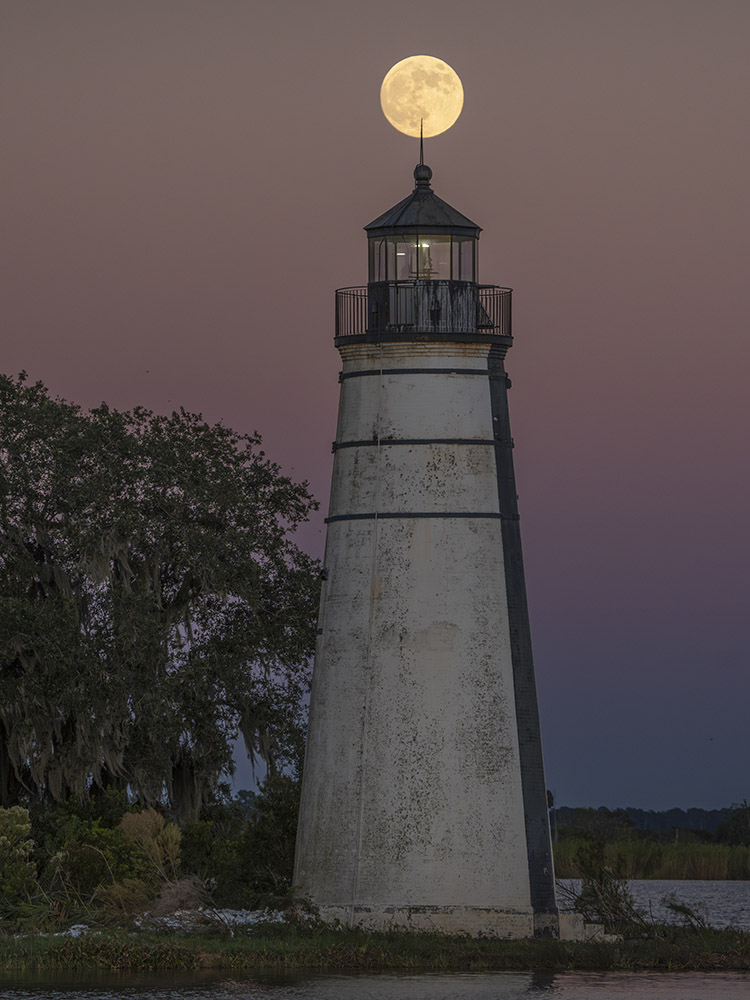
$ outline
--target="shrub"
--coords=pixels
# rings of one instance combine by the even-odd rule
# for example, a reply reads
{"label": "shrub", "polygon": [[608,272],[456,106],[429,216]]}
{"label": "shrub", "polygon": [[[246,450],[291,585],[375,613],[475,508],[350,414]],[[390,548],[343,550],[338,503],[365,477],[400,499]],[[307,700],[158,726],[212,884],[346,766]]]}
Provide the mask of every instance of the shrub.
{"label": "shrub", "polygon": [[166,822],[163,816],[153,809],[147,809],[139,813],[126,813],[122,818],[120,825],[125,838],[139,853],[145,862],[148,873],[163,881],[172,881],[177,879],[180,850],[181,832],[175,824]]}
{"label": "shrub", "polygon": [[243,833],[248,823],[240,817],[236,823],[229,824],[222,822],[220,818],[202,819],[188,825],[183,832],[181,851],[181,865],[183,872],[191,874],[210,888],[214,899],[218,905],[243,906],[250,902],[251,893],[243,863]]}
{"label": "shrub", "polygon": [[18,806],[7,808],[0,808],[0,920],[15,918],[19,904],[27,901],[36,888],[36,867],[32,859],[33,843],[31,836],[31,825],[28,810]]}
{"label": "shrub", "polygon": [[581,842],[574,859],[577,875],[581,880],[580,892],[566,891],[576,910],[588,922],[602,923],[609,932],[619,933],[635,927],[642,931],[651,931],[643,913],[637,909],[627,884],[624,858],[616,858],[612,864],[607,858],[605,842],[600,836],[592,835]]}
{"label": "shrub", "polygon": [[296,778],[279,773],[268,775],[255,802],[256,812],[248,827],[244,847],[252,881],[255,891],[286,895],[291,887],[292,880],[301,782]]}
{"label": "shrub", "polygon": [[100,889],[97,894],[97,900],[102,906],[106,916],[118,922],[124,918],[126,923],[131,916],[142,911],[152,900],[153,894],[143,880],[132,878],[127,878],[122,881]]}

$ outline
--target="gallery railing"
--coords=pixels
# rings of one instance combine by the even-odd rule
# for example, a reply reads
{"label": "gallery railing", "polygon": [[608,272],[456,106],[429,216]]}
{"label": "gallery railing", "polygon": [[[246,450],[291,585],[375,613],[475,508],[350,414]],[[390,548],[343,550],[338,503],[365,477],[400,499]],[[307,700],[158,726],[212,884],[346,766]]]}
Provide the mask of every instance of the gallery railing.
{"label": "gallery railing", "polygon": [[489,334],[511,337],[511,289],[490,285],[477,285],[471,282],[426,280],[398,282],[374,282],[366,286],[339,289],[336,293],[336,338],[375,333],[444,333]]}

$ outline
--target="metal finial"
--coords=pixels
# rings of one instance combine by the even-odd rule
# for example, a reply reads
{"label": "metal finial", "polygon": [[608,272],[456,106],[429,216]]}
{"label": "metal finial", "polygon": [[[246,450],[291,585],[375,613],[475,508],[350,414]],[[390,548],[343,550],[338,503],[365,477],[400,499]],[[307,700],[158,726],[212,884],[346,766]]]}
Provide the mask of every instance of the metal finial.
{"label": "metal finial", "polygon": [[420,165],[424,165],[423,148],[423,118],[420,118]]}

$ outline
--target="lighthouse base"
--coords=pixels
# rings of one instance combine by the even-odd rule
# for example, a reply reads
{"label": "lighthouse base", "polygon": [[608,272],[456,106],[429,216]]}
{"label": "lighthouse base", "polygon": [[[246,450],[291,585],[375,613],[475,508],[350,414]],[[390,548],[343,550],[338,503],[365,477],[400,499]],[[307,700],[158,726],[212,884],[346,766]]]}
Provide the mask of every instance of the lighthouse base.
{"label": "lighthouse base", "polygon": [[483,907],[449,906],[359,906],[351,907],[324,905],[318,908],[321,918],[328,923],[339,922],[348,926],[374,931],[399,930],[415,932],[434,932],[453,935],[481,936],[502,939],[530,938],[535,936],[558,937],[557,914],[542,915],[547,919],[542,921],[530,911],[514,911]]}

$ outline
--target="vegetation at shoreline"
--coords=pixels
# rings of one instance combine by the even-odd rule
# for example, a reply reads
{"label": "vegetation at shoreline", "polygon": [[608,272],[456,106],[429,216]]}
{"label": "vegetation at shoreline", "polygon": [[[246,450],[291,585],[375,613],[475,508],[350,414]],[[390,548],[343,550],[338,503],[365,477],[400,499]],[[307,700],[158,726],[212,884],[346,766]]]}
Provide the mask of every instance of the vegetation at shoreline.
{"label": "vegetation at shoreline", "polygon": [[136,937],[120,933],[74,938],[42,938],[0,939],[0,970],[86,969],[117,970],[278,969],[304,969],[354,971],[412,970],[433,971],[471,971],[552,969],[589,970],[667,970],[671,971],[750,970],[750,935],[732,931],[705,930],[699,934],[688,928],[663,928],[659,936],[618,941],[564,942],[542,939],[512,941],[391,932],[373,934],[358,930],[293,926],[282,924],[259,927],[252,936],[235,937],[140,934]]}
{"label": "vegetation at shoreline", "polygon": [[[222,908],[287,910],[300,904],[293,894],[292,875],[300,781],[294,776],[270,773],[260,794],[243,793],[238,800],[218,800],[204,805],[197,818],[185,821],[131,800],[125,791],[109,789],[87,799],[0,809],[0,934],[58,932],[78,923],[94,929],[149,927],[178,910],[215,911]],[[689,861],[721,851],[725,858],[747,858],[748,846],[690,842],[663,844],[637,838],[597,811],[597,823],[607,820],[609,827],[587,829],[558,841],[556,863],[558,876],[584,878],[584,891],[572,902],[587,920],[602,922],[618,934],[627,923],[637,923],[632,910],[613,913],[611,903],[623,903],[626,879],[645,876],[705,877],[711,870],[686,863],[666,869],[669,852]],[[728,828],[744,832],[745,805],[729,813]],[[634,859],[659,858],[661,868],[634,865]],[[605,911],[597,914],[589,903],[606,901]],[[729,873],[746,878],[745,870],[738,866]]]}
{"label": "vegetation at shoreline", "polygon": [[[169,970],[321,970],[346,972],[405,971],[472,971],[544,969],[606,971],[666,970],[675,971],[750,970],[750,933],[709,928],[701,915],[675,899],[670,906],[682,925],[667,926],[656,924],[635,908],[626,882],[606,861],[603,841],[591,838],[576,860],[584,884],[573,900],[575,909],[588,921],[604,922],[606,930],[620,936],[577,943],[547,939],[511,940],[392,931],[379,933],[322,924],[311,911],[288,899],[286,921],[258,923],[251,929],[218,924],[195,933],[129,929],[107,923],[79,936],[38,934],[0,938],[0,970],[164,971]],[[155,853],[163,870],[169,848]],[[164,833],[165,828],[149,817],[150,829]],[[168,881],[172,873],[165,871],[161,877]]]}
{"label": "vegetation at shoreline", "polygon": [[291,880],[300,783],[291,776],[269,774],[259,795],[205,805],[198,819],[179,825],[159,811],[130,802],[124,791],[109,790],[89,801],[74,800],[46,806],[0,808],[0,934],[56,933],[78,923],[94,929],[132,929],[182,910],[215,912],[220,907],[284,909],[292,905]]}
{"label": "vegetation at shoreline", "polygon": [[590,809],[567,810],[573,818],[553,831],[553,848],[556,874],[558,878],[576,878],[580,876],[575,859],[593,838],[604,842],[607,863],[629,879],[750,880],[750,805],[743,803],[725,810],[724,819],[714,832],[678,829],[659,831],[636,829],[634,821],[624,810]]}

